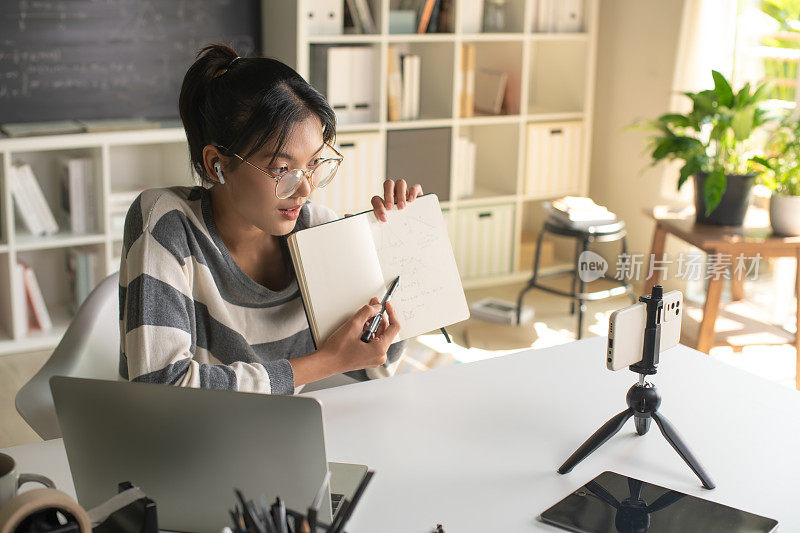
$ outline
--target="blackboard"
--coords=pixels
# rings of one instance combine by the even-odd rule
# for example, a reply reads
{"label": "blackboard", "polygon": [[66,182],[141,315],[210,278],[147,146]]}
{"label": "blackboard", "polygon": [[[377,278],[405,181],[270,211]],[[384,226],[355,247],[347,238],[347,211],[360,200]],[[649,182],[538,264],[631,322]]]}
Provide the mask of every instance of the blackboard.
{"label": "blackboard", "polygon": [[183,77],[201,47],[213,42],[221,42],[232,46],[242,56],[259,53],[261,37],[260,0],[0,0],[0,123],[115,118],[173,119],[178,116],[178,97]]}

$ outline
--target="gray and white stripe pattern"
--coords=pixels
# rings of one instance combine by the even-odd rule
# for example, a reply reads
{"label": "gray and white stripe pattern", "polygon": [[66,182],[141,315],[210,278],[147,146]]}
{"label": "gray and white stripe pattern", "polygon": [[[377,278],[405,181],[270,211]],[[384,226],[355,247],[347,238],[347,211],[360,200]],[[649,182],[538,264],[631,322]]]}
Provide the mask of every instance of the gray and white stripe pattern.
{"label": "gray and white stripe pattern", "polygon": [[[185,386],[281,394],[294,393],[294,377],[288,359],[305,355],[315,350],[303,307],[296,278],[282,291],[272,291],[255,282],[238,267],[219,236],[212,216],[210,194],[203,187],[173,187],[144,191],[132,205],[126,218],[120,274],[120,375],[125,379]],[[308,202],[302,209],[294,231],[336,219],[335,213],[328,208]],[[390,348],[388,358],[393,362],[400,357],[404,343],[397,343]],[[385,375],[385,369],[368,372],[360,371],[354,377],[364,379]]]}

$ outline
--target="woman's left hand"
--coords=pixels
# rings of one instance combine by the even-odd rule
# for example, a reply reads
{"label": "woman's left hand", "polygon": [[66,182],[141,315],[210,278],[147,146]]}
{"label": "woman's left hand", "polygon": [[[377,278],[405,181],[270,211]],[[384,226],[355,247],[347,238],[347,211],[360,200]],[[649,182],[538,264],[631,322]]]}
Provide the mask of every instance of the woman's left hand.
{"label": "woman's left hand", "polygon": [[400,179],[396,181],[389,179],[384,181],[384,199],[376,195],[371,200],[375,215],[380,220],[385,222],[387,219],[386,215],[387,211],[391,210],[396,203],[398,209],[404,209],[407,202],[413,202],[418,196],[422,195],[422,187],[418,184],[409,187],[404,179]]}

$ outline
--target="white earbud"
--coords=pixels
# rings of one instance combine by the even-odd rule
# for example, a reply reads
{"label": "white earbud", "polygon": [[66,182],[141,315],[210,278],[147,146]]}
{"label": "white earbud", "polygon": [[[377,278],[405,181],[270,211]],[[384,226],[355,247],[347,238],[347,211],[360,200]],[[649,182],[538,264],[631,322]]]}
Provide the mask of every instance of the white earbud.
{"label": "white earbud", "polygon": [[216,162],[214,165],[214,168],[220,184],[225,184],[225,179],[223,175],[220,162]]}

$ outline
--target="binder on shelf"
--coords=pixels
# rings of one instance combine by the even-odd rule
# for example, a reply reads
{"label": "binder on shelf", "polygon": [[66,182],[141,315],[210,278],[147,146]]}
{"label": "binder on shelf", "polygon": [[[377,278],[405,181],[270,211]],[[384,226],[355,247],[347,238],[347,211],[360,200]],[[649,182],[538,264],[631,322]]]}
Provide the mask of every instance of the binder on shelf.
{"label": "binder on shelf", "polygon": [[304,7],[302,17],[305,22],[308,35],[335,35],[342,34],[344,25],[343,20],[343,9],[344,5],[341,1],[321,0],[306,0],[301,4]]}
{"label": "binder on shelf", "polygon": [[462,47],[462,58],[460,72],[460,116],[465,118],[474,116],[475,65],[476,57],[476,49],[475,44],[464,44]]}
{"label": "binder on shelf", "polygon": [[525,176],[525,194],[544,198],[570,194],[582,193],[581,171],[582,137],[583,126],[582,121],[560,121],[556,122],[530,123],[527,127],[527,156]]}
{"label": "binder on shelf", "polygon": [[501,113],[507,86],[508,75],[505,71],[501,71],[486,69],[478,69],[475,73],[474,106],[475,110],[487,114],[497,115]]}
{"label": "binder on shelf", "polygon": [[319,91],[323,93],[336,114],[339,124],[348,124],[372,121],[375,116],[376,100],[374,90],[374,54],[372,48],[367,46],[340,46],[314,45],[312,49],[312,67],[311,82]]}

